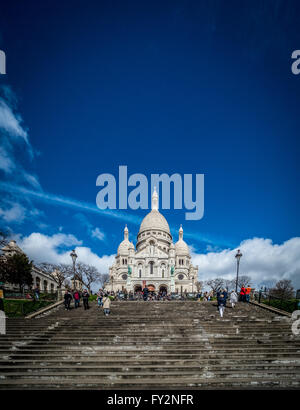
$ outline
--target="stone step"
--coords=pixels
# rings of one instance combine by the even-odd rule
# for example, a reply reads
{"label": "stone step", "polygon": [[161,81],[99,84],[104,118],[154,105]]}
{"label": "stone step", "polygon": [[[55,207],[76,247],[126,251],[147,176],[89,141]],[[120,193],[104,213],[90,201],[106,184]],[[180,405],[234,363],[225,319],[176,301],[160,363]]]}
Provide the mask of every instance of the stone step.
{"label": "stone step", "polygon": [[213,371],[221,374],[226,373],[239,373],[244,370],[247,371],[255,371],[268,370],[278,372],[292,372],[296,371],[299,373],[300,367],[300,363],[291,363],[289,360],[289,363],[281,363],[283,362],[273,363],[245,364],[232,368],[231,364],[221,364],[223,365],[200,363],[196,367],[195,363],[191,364],[179,365],[171,364],[173,365],[153,365],[141,366],[141,364],[129,364],[125,363],[122,365],[118,364],[107,366],[109,365],[97,364],[93,363],[88,365],[85,363],[75,363],[72,365],[60,364],[55,366],[48,363],[46,369],[44,361],[39,364],[19,365],[15,364],[13,368],[11,365],[0,365],[0,371],[2,375],[13,373],[24,373],[29,372],[41,374],[55,372],[59,373],[69,371],[83,373],[92,373],[111,374],[111,372],[142,372],[146,370],[154,371],[157,373],[168,371],[169,374],[185,371],[189,373],[195,373],[203,371]]}
{"label": "stone step", "polygon": [[300,388],[300,339],[292,335],[290,320],[252,305],[240,304],[234,309],[226,308],[224,318],[220,318],[214,303],[173,301],[169,302],[113,302],[111,308],[112,312],[109,317],[104,317],[102,311],[92,302],[90,310],[85,311],[81,308],[65,311],[63,306],[45,316],[40,316],[31,320],[7,319],[7,335],[0,339],[0,389],[87,389],[91,388],[130,389],[227,388]]}
{"label": "stone step", "polygon": [[[135,378],[119,380],[99,378],[85,378],[79,381],[68,379],[37,380],[28,378],[22,379],[22,384],[17,380],[10,379],[0,380],[0,388],[5,389],[56,389],[60,388],[67,389],[107,389],[111,390],[116,389],[141,389],[145,390],[150,389],[156,390],[161,389],[162,385],[158,380],[151,378]],[[173,389],[185,388],[190,389],[194,388],[209,389],[223,389],[246,388],[250,389],[265,388],[281,388],[298,389],[300,385],[300,380],[295,380],[291,381],[285,378],[274,380],[272,376],[267,377],[262,377],[255,381],[252,377],[236,378],[231,378],[223,379],[210,377],[194,378],[185,377],[179,378],[166,378],[163,383],[164,389],[168,388]]]}
{"label": "stone step", "polygon": [[[177,359],[169,357],[162,362],[160,359],[155,360],[145,356],[139,360],[128,356],[118,356],[110,357],[104,363],[101,356],[100,358],[94,357],[89,359],[88,357],[76,356],[72,357],[72,360],[65,357],[61,358],[54,356],[56,358],[52,360],[50,355],[50,358],[30,359],[26,358],[22,359],[0,360],[0,366],[4,366],[11,367],[11,365],[19,366],[29,368],[29,367],[54,365],[58,366],[79,365],[101,367],[117,367],[121,365],[136,366],[140,367],[142,364],[146,366],[157,366],[161,367],[176,366],[181,366],[185,365],[190,367],[194,365],[200,366],[215,365],[220,365],[220,359],[216,358],[192,358]],[[237,364],[234,367],[253,365],[275,365],[279,364],[288,365],[300,365],[300,355],[298,359],[287,359],[283,357],[264,359],[260,357],[252,358],[248,360],[244,358],[242,366]],[[232,367],[232,358],[222,359],[222,365]]]}

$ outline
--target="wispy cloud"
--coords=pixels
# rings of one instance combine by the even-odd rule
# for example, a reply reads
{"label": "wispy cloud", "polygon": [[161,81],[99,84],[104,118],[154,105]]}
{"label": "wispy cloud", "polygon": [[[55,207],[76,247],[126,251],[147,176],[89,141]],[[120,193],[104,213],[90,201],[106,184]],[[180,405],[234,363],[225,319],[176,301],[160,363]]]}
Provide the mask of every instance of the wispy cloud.
{"label": "wispy cloud", "polygon": [[105,239],[105,235],[98,227],[94,227],[93,225],[84,214],[80,213],[76,213],[74,216],[75,219],[78,220],[82,227],[86,229],[88,233],[91,237],[99,240],[103,240]]}
{"label": "wispy cloud", "polygon": [[[0,182],[0,189],[5,191],[24,196],[28,196],[48,204],[60,205],[88,212],[96,213],[104,217],[116,219],[124,221],[126,223],[130,223],[139,226],[143,218],[137,215],[134,215],[129,212],[124,213],[124,212],[117,210],[101,210],[94,204],[49,193],[42,191],[34,191],[34,190],[4,182]],[[201,242],[224,247],[232,246],[233,245],[226,240],[210,238],[197,232],[188,232],[184,232],[185,237]],[[178,232],[178,227],[170,227],[172,233],[175,239]]]}
{"label": "wispy cloud", "polygon": [[3,99],[0,99],[0,127],[5,133],[9,134],[12,138],[17,138],[21,137],[24,141],[29,148],[30,146],[30,151],[32,152],[28,139],[27,131],[25,131],[21,124],[23,119],[18,115],[14,114],[12,110]]}
{"label": "wispy cloud", "polygon": [[53,194],[47,193],[43,191],[35,191],[21,186],[17,186],[6,182],[0,182],[0,189],[9,192],[29,196],[36,199],[49,204],[52,203],[57,205],[61,205],[73,208],[95,213],[111,218],[127,221],[136,225],[141,224],[142,218],[136,215],[129,214],[119,211],[107,210],[103,210],[99,209],[96,205],[90,203]]}
{"label": "wispy cloud", "polygon": [[35,188],[39,188],[39,184],[38,179],[35,175],[31,175],[28,171],[25,171],[21,162],[20,158],[16,158],[15,152],[20,149],[29,156],[31,161],[34,156],[34,152],[28,137],[28,130],[24,127],[22,118],[17,109],[18,102],[16,96],[8,85],[2,85],[0,88],[0,168],[4,174],[7,180],[14,181],[18,183],[24,182]]}
{"label": "wispy cloud", "polygon": [[19,204],[11,204],[6,208],[0,208],[0,219],[3,219],[5,222],[10,223],[12,222],[17,223],[22,223],[24,220],[26,216],[26,209],[22,206]]}

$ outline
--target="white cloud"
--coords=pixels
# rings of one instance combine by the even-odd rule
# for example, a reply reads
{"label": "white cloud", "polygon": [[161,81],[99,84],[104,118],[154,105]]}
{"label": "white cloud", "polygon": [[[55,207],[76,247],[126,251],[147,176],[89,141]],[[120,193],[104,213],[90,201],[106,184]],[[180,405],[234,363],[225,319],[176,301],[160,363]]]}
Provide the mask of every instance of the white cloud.
{"label": "white cloud", "polygon": [[18,224],[23,223],[26,219],[36,223],[37,225],[41,225],[40,219],[45,216],[44,212],[33,207],[32,206],[27,209],[24,206],[17,202],[13,202],[4,198],[0,198],[2,199],[2,206],[0,209],[0,220],[1,220],[7,223]]}
{"label": "white cloud", "polygon": [[64,234],[60,233],[49,236],[39,233],[35,232],[26,237],[22,238],[18,241],[19,245],[27,255],[37,263],[43,262],[60,263],[70,263],[70,259],[69,252],[65,252],[65,248],[72,247],[83,244],[74,235],[70,234]]}
{"label": "white cloud", "polygon": [[99,231],[101,230],[97,227],[91,231],[91,236],[100,240],[103,240],[105,238],[105,234],[103,232]]}
{"label": "white cloud", "polygon": [[100,257],[91,250],[90,248],[82,246],[82,241],[80,241],[73,235],[60,233],[49,236],[35,232],[26,237],[22,238],[18,234],[16,237],[18,244],[28,256],[31,259],[36,263],[44,262],[71,264],[70,252],[73,247],[78,255],[77,261],[94,266],[102,273],[108,273],[109,266],[113,263],[115,255],[104,255]]}
{"label": "white cloud", "polygon": [[41,189],[40,182],[39,184],[38,177],[34,175],[24,171],[22,174],[23,178],[32,186],[35,188]]}
{"label": "white cloud", "polygon": [[[291,279],[295,288],[300,288],[300,237],[294,237],[279,245],[273,244],[271,239],[258,238],[248,239],[243,241],[238,248],[240,249],[243,255],[240,262],[240,274],[250,276],[253,282],[256,286],[271,282],[275,282],[281,279]],[[199,266],[199,280],[207,280],[211,278],[222,277],[228,279],[233,279],[236,275],[236,261],[235,256],[237,249],[227,249],[220,252],[210,252],[206,254],[200,254],[192,253],[192,257],[193,263]]]}
{"label": "white cloud", "polygon": [[4,209],[0,208],[0,218],[2,218],[5,222],[9,223],[10,222],[19,223],[23,222],[26,216],[26,209],[22,206],[20,204],[16,203],[9,208],[8,209]]}
{"label": "white cloud", "polygon": [[5,132],[14,137],[19,137],[23,138],[25,142],[29,145],[27,134],[27,133],[23,128],[21,124],[22,120],[20,116],[13,113],[12,109],[8,106],[4,100],[0,99],[0,128],[4,130]]}
{"label": "white cloud", "polygon": [[113,263],[115,259],[115,255],[104,255],[100,257],[96,254],[92,252],[90,248],[86,247],[76,247],[76,252],[78,256],[78,261],[94,266],[102,273],[108,273],[108,269]]}
{"label": "white cloud", "polygon": [[1,169],[6,173],[10,174],[15,169],[15,165],[13,161],[8,153],[4,148],[0,146],[0,169]]}

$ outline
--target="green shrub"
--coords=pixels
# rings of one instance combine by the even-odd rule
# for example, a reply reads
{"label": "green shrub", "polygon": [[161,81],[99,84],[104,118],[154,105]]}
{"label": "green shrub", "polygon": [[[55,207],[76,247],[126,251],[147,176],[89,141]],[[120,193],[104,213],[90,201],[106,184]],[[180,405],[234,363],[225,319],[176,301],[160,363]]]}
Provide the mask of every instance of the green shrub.
{"label": "green shrub", "polygon": [[4,299],[4,309],[6,316],[11,317],[21,317],[25,316],[51,304],[53,302],[49,301],[38,301],[21,299],[17,300]]}
{"label": "green shrub", "polygon": [[95,293],[94,295],[90,295],[89,297],[89,301],[96,301],[97,300],[97,296]]}
{"label": "green shrub", "polygon": [[297,299],[284,300],[280,301],[282,300],[271,299],[270,302],[267,298],[267,300],[263,300],[262,303],[273,307],[279,309],[292,313],[293,311],[297,309]]}

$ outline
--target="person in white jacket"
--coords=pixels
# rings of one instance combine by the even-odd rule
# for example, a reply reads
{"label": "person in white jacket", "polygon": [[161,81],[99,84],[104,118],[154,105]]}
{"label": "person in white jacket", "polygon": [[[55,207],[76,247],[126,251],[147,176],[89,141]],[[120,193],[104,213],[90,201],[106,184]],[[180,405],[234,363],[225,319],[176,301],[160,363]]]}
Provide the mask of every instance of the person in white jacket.
{"label": "person in white jacket", "polygon": [[109,294],[105,294],[103,299],[103,303],[104,315],[107,316],[110,314],[110,307],[111,301],[108,295]]}
{"label": "person in white jacket", "polygon": [[230,295],[230,301],[232,308],[234,308],[236,303],[237,303],[238,299],[237,293],[234,291],[232,291]]}

